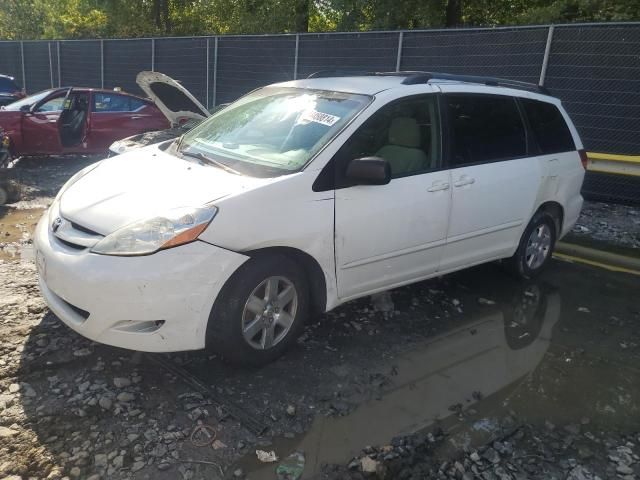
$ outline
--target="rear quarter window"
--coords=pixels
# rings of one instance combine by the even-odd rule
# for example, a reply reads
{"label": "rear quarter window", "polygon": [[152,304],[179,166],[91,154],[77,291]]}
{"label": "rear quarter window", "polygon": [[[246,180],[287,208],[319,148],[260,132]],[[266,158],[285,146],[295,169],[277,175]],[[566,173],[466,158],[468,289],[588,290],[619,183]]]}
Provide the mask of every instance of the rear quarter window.
{"label": "rear quarter window", "polygon": [[143,100],[131,97],[130,98],[130,110],[135,112],[136,111],[147,105],[147,104],[148,103]]}
{"label": "rear quarter window", "polygon": [[528,99],[520,99],[536,142],[542,154],[551,154],[577,150],[569,128],[564,119],[560,111],[554,104]]}

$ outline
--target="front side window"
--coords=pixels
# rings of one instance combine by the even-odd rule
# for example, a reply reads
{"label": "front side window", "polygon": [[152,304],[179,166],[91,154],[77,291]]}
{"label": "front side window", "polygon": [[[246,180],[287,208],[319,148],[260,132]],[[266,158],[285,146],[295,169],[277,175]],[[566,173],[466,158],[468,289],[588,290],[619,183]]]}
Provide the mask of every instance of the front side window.
{"label": "front side window", "polygon": [[37,112],[55,112],[62,111],[65,95],[63,95],[53,98],[52,98],[41,104],[37,107]]}
{"label": "front side window", "polygon": [[528,99],[520,99],[535,139],[539,147],[542,154],[551,154],[577,150],[572,135],[562,115],[557,107],[550,103]]}
{"label": "front side window", "polygon": [[445,98],[449,125],[451,153],[450,158],[453,167],[464,165],[504,160],[521,157],[527,154],[527,139],[524,125],[514,97],[477,94],[447,94]]}
{"label": "front side window", "polygon": [[420,96],[406,99],[386,105],[370,117],[353,135],[343,147],[339,155],[344,165],[352,159],[373,156],[384,158],[390,165],[393,178],[411,175],[435,169],[440,165],[440,131],[436,96]]}
{"label": "front side window", "polygon": [[45,90],[33,95],[29,96],[17,101],[3,107],[3,109],[11,111],[19,111],[21,107],[27,106],[31,106],[36,104],[41,101],[54,92],[54,90]]}
{"label": "front side window", "polygon": [[183,136],[178,153],[185,155],[199,155],[240,171],[244,170],[268,169],[276,175],[300,170],[325,145],[329,142],[342,127],[370,102],[369,96],[337,92],[292,88],[265,87],[242,98],[217,113]]}

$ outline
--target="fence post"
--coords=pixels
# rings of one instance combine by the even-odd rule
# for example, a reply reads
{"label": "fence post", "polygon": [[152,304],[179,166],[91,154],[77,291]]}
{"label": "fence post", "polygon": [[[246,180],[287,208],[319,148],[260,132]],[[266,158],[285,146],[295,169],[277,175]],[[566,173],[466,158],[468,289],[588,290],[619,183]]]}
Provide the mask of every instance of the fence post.
{"label": "fence post", "polygon": [[210,39],[211,38],[207,37],[206,42],[206,69],[205,67],[206,74],[205,83],[206,89],[205,87],[206,95],[206,102],[205,104],[207,108],[210,108],[209,99],[209,75],[210,77],[209,68],[210,46]]}
{"label": "fence post", "polygon": [[50,71],[50,80],[51,88],[55,87],[54,86],[54,81],[53,70],[52,61],[51,46],[51,42],[48,42],[49,65]]}
{"label": "fence post", "polygon": [[295,81],[298,77],[298,68],[299,48],[299,38],[300,38],[299,34],[296,34],[295,39],[295,48],[294,67],[294,71],[293,78]]}
{"label": "fence post", "polygon": [[403,46],[403,39],[404,33],[402,30],[400,33],[399,31],[398,44],[397,51],[396,68],[396,72],[399,72],[401,67],[401,63]]}
{"label": "fence post", "polygon": [[151,71],[155,71],[155,38],[152,38],[151,41]]}
{"label": "fence post", "polygon": [[24,42],[20,40],[21,61],[22,81],[22,86],[25,91],[26,91],[26,82],[25,69],[24,48]]}
{"label": "fence post", "polygon": [[58,87],[61,87],[61,67],[60,48],[60,41],[57,41],[57,62],[58,82]]}
{"label": "fence post", "polygon": [[104,88],[104,41],[102,38],[100,41],[100,51],[101,71],[101,88],[105,89]]}
{"label": "fence post", "polygon": [[545,49],[541,70],[539,82],[539,86],[544,86],[548,64],[551,48],[554,30],[554,25],[550,25],[548,31],[547,39]]}
{"label": "fence post", "polygon": [[215,35],[214,40],[214,56],[213,77],[213,81],[212,102],[212,106],[215,107],[217,99],[217,78],[218,56],[218,49],[219,37]]}

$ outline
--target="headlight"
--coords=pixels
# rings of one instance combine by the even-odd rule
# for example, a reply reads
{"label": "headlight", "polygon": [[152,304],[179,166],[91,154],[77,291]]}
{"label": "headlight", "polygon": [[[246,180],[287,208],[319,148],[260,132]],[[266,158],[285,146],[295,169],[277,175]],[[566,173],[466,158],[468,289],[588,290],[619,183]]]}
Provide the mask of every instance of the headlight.
{"label": "headlight", "polygon": [[98,254],[124,256],[131,256],[151,254],[160,250],[180,245],[194,241],[206,228],[217,212],[217,207],[185,207],[170,210],[166,215],[135,222],[108,235],[97,243],[91,251]]}

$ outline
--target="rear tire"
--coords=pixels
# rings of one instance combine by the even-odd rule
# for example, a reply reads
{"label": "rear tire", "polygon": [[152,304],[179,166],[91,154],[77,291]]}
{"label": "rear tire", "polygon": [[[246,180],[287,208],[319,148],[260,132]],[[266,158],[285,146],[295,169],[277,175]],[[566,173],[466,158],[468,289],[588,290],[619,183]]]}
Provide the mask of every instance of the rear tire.
{"label": "rear tire", "polygon": [[556,223],[554,217],[546,211],[538,211],[533,217],[522,235],[518,248],[513,256],[506,261],[506,265],[512,273],[523,279],[531,279],[537,276],[547,267],[552,255],[556,240]]}
{"label": "rear tire", "polygon": [[309,314],[309,288],[303,272],[294,261],[283,255],[266,255],[253,258],[241,266],[226,283],[215,302],[209,317],[207,329],[207,346],[231,363],[254,366],[264,365],[276,359],[293,344],[301,333]]}

